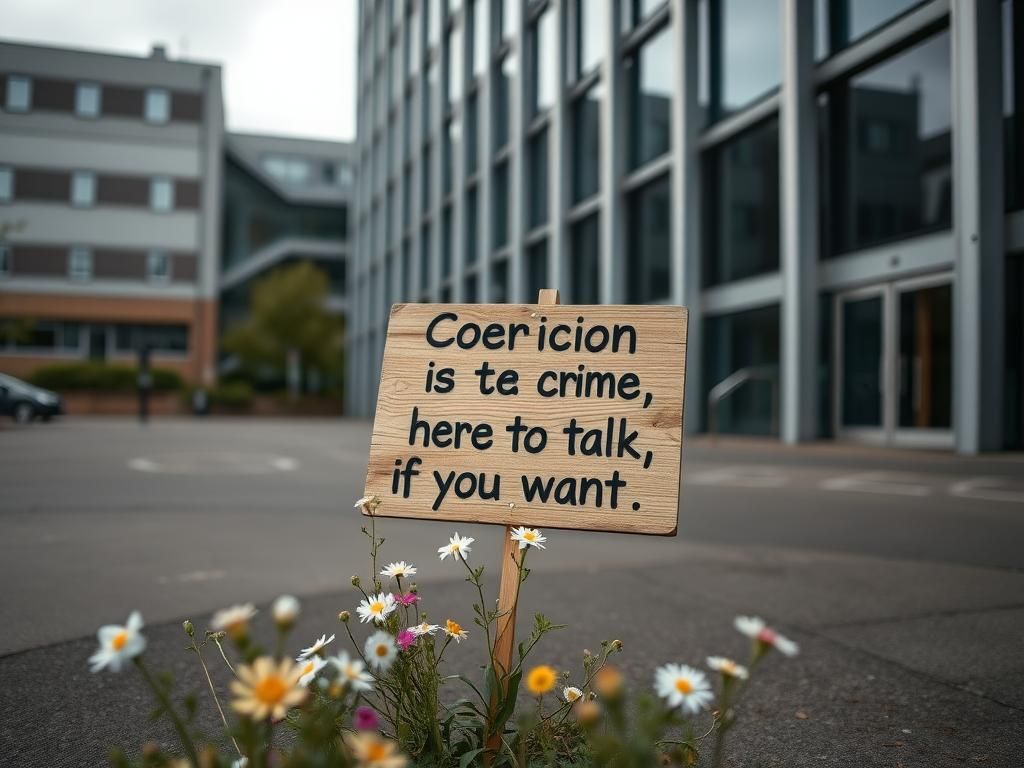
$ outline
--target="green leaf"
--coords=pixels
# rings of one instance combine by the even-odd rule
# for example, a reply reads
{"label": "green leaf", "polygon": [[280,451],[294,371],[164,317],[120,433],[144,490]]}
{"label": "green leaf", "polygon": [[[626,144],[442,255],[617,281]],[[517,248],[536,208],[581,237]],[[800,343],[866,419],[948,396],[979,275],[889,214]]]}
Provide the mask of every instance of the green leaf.
{"label": "green leaf", "polygon": [[461,756],[459,762],[459,768],[467,768],[479,754],[485,751],[485,748],[477,748],[466,753]]}

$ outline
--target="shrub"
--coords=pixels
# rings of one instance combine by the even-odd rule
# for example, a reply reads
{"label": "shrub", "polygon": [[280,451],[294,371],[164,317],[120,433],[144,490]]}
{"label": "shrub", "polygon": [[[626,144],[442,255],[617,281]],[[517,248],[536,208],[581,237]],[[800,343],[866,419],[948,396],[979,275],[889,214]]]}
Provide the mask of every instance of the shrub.
{"label": "shrub", "polygon": [[[133,392],[137,386],[138,369],[133,366],[92,361],[54,364],[38,368],[29,380],[36,386],[57,391],[82,391],[86,390],[112,392]],[[176,391],[181,389],[183,385],[182,377],[175,371],[161,368],[152,368],[153,391]]]}
{"label": "shrub", "polygon": [[210,405],[228,408],[244,408],[250,406],[253,396],[253,387],[245,381],[233,381],[220,384],[209,390],[208,394]]}

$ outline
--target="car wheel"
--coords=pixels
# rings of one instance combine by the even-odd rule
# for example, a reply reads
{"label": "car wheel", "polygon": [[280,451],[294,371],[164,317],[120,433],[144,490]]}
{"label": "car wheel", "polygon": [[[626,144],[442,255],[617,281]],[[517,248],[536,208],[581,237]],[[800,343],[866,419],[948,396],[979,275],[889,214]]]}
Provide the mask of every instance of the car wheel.
{"label": "car wheel", "polygon": [[19,424],[27,424],[31,422],[35,415],[35,410],[31,404],[23,402],[16,405],[13,414],[15,422]]}

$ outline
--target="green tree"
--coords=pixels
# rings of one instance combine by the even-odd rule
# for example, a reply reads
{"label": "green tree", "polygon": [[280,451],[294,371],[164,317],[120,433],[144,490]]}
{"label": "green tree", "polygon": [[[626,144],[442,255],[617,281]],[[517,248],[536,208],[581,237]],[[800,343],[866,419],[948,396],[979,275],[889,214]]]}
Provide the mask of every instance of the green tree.
{"label": "green tree", "polygon": [[254,370],[269,368],[282,373],[286,370],[288,352],[293,349],[297,351],[303,369],[315,369],[328,377],[341,373],[343,325],[341,318],[328,310],[329,279],[326,273],[308,261],[277,268],[253,285],[250,298],[250,311],[248,319],[228,329],[222,339],[222,347],[230,353],[236,354],[244,367]]}

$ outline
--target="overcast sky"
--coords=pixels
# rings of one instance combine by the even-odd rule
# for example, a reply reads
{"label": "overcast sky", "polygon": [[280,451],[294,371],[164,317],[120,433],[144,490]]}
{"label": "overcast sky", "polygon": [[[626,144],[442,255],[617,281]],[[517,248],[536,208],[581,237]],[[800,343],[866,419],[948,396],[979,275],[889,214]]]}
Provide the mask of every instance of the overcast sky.
{"label": "overcast sky", "polygon": [[147,56],[153,43],[166,44],[170,56],[218,62],[223,66],[227,126],[232,130],[347,140],[355,137],[356,0],[87,0],[0,0],[0,38]]}

